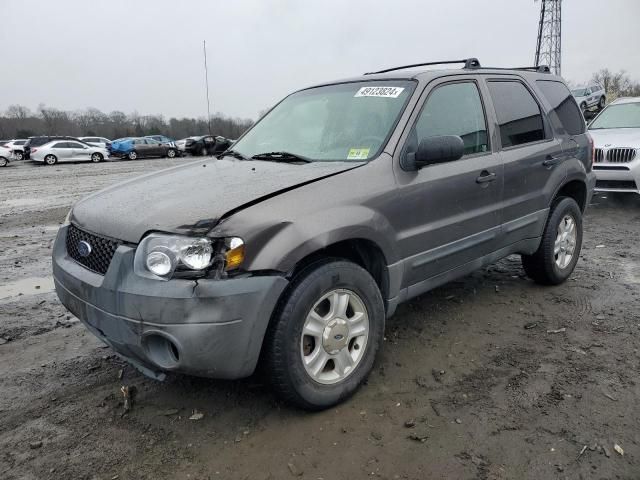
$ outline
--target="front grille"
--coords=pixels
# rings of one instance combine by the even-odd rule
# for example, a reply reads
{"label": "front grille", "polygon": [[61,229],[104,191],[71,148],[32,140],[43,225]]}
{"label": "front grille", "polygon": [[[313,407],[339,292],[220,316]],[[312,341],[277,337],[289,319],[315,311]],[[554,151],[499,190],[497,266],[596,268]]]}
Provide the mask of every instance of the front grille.
{"label": "front grille", "polygon": [[[67,253],[77,262],[90,270],[103,275],[106,274],[114,254],[118,247],[122,242],[92,234],[84,231],[71,224],[67,230],[66,243]],[[79,244],[83,241],[90,245],[91,249],[90,253],[86,256],[80,255],[79,248]]]}
{"label": "front grille", "polygon": [[595,155],[594,162],[597,163],[603,162],[605,157],[603,149],[597,148],[595,150]]}
{"label": "front grille", "polygon": [[636,150],[633,148],[613,148],[607,151],[607,161],[611,163],[628,163],[634,160],[636,156]]}
{"label": "front grille", "polygon": [[596,180],[596,189],[610,189],[633,190],[637,190],[637,186],[634,180]]}

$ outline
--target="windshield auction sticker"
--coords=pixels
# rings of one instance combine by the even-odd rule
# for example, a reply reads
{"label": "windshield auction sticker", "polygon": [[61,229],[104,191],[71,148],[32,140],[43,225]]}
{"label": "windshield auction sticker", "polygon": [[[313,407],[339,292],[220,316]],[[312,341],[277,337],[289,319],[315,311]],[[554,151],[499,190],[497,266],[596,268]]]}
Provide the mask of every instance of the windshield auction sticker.
{"label": "windshield auction sticker", "polygon": [[404,89],[403,87],[389,87],[373,86],[371,87],[363,87],[358,90],[354,96],[355,97],[376,97],[397,98],[401,94]]}
{"label": "windshield auction sticker", "polygon": [[349,151],[347,158],[349,160],[366,160],[368,157],[370,149],[368,148],[351,148]]}

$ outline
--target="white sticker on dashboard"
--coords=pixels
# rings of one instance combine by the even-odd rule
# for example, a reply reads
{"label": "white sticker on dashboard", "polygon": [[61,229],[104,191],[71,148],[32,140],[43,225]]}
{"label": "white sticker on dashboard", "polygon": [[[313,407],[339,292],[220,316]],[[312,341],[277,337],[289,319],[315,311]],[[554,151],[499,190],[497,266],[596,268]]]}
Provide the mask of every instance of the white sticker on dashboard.
{"label": "white sticker on dashboard", "polygon": [[372,86],[370,87],[363,87],[358,90],[354,96],[355,97],[376,97],[397,98],[401,94],[405,87],[392,87]]}

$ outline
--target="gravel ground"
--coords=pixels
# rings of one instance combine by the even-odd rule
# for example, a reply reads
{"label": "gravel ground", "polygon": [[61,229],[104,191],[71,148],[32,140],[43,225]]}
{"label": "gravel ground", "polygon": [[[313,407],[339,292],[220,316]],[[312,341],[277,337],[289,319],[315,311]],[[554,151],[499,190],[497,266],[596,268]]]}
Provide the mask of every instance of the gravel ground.
{"label": "gravel ground", "polygon": [[[640,393],[638,369],[640,356],[640,198],[636,196],[596,196],[586,215],[584,249],[573,277],[561,287],[540,288],[525,277],[518,258],[514,256],[404,304],[388,323],[384,350],[367,384],[349,402],[316,415],[294,410],[278,401],[259,376],[232,383],[172,375],[163,384],[147,379],[122,362],[92,336],[59,304],[50,279],[50,250],[57,229],[74,201],[97,189],[132,176],[189,161],[160,159],[126,162],[41,167],[17,162],[0,171],[0,479],[270,479],[445,478],[468,479],[585,479],[640,478],[640,423],[635,409]],[[122,384],[136,389],[134,408],[123,416]],[[198,420],[189,419],[196,410],[204,415]]]}

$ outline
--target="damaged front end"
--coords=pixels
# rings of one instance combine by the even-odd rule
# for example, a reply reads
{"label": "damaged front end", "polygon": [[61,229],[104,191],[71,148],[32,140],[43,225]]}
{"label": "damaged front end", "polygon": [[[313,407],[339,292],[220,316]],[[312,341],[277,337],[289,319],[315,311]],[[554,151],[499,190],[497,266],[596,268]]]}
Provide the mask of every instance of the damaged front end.
{"label": "damaged front end", "polygon": [[[279,274],[253,276],[240,271],[243,244],[226,240],[206,240],[183,237],[177,242],[167,242],[168,235],[156,236],[143,247],[122,243],[117,246],[103,273],[92,271],[71,255],[66,244],[67,234],[72,225],[65,225],[60,230],[53,249],[53,272],[56,291],[62,303],[87,326],[90,331],[146,375],[160,380],[167,371],[217,378],[240,378],[254,373],[263,339],[272,311],[289,281]],[[157,252],[170,256],[172,273],[159,276],[149,268],[157,266]],[[148,269],[147,274],[141,276],[139,268]]]}

